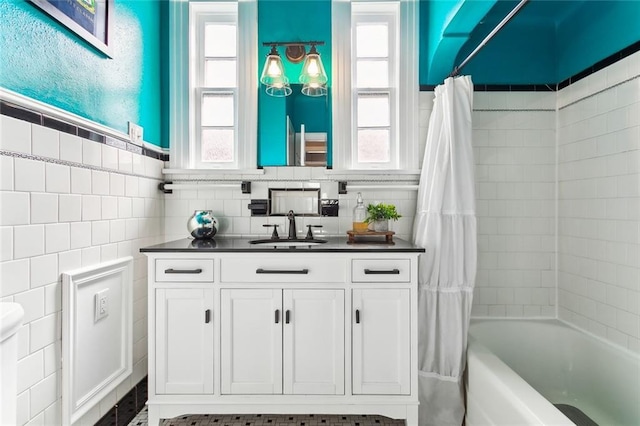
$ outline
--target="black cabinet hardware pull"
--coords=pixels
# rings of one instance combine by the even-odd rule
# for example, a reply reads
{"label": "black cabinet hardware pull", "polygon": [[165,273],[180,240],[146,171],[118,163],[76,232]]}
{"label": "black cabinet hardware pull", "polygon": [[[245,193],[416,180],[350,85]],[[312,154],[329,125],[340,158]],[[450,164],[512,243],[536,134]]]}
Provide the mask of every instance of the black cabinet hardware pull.
{"label": "black cabinet hardware pull", "polygon": [[360,322],[360,311],[358,310],[357,309],[355,313],[356,323],[359,324]]}
{"label": "black cabinet hardware pull", "polygon": [[310,269],[292,270],[269,270],[261,268],[257,268],[259,269],[256,269],[256,274],[308,274],[309,270]]}
{"label": "black cabinet hardware pull", "polygon": [[205,312],[205,323],[209,323],[211,320],[211,310],[209,309],[208,308]]}
{"label": "black cabinet hardware pull", "polygon": [[287,310],[285,312],[285,323],[288,324],[290,323],[290,312],[291,311]]}
{"label": "black cabinet hardware pull", "polygon": [[278,308],[275,312],[275,323],[278,324],[280,320],[280,311]]}
{"label": "black cabinet hardware pull", "polygon": [[364,269],[365,276],[366,275],[378,274],[383,275],[387,274],[390,275],[395,275],[400,274],[400,273],[399,269],[385,270],[378,270]]}
{"label": "black cabinet hardware pull", "polygon": [[166,269],[164,272],[167,274],[198,274],[202,273],[202,269],[201,268],[193,269],[177,269],[169,268],[171,269]]}

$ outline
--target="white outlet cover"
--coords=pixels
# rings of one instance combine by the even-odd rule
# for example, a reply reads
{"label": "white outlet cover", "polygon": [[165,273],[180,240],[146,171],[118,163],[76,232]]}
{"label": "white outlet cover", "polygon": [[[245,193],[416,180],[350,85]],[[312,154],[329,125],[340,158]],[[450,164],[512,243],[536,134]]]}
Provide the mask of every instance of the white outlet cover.
{"label": "white outlet cover", "polygon": [[95,294],[95,315],[94,322],[97,322],[102,319],[108,316],[109,310],[109,299],[108,301],[109,289],[107,288],[100,291]]}

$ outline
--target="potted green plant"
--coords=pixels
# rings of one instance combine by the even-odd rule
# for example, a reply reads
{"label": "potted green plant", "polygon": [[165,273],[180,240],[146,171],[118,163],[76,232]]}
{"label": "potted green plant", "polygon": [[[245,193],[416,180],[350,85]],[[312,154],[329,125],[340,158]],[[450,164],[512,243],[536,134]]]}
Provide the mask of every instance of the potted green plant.
{"label": "potted green plant", "polygon": [[397,221],[401,216],[397,211],[395,205],[389,204],[379,203],[377,204],[369,204],[367,207],[367,217],[365,222],[369,224],[369,228],[378,232],[384,232],[388,231],[388,221],[391,220]]}

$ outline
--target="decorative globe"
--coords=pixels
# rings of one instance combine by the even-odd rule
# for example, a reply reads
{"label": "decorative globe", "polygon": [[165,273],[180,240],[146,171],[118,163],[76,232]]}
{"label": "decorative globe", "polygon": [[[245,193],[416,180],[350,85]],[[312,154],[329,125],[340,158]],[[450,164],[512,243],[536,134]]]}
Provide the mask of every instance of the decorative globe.
{"label": "decorative globe", "polygon": [[218,221],[213,215],[211,210],[196,210],[187,222],[187,228],[192,237],[196,239],[210,239],[217,233]]}

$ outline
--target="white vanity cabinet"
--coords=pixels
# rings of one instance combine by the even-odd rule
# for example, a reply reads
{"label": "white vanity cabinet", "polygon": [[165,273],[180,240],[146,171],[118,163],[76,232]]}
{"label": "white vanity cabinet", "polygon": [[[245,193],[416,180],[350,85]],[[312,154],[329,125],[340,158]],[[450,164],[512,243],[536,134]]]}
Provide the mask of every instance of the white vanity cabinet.
{"label": "white vanity cabinet", "polygon": [[353,366],[353,394],[407,395],[410,393],[410,359],[410,291],[406,289],[354,289],[352,298],[354,321],[352,328]]}
{"label": "white vanity cabinet", "polygon": [[213,373],[214,329],[211,315],[213,311],[214,289],[172,288],[160,288],[155,290],[155,303],[156,307],[155,318],[156,331],[155,338],[155,388],[157,394],[213,394],[214,377]]}
{"label": "white vanity cabinet", "polygon": [[253,250],[236,241],[228,247],[217,241],[217,249],[201,250],[191,249],[187,240],[141,249],[148,257],[149,354],[149,425],[157,425],[160,418],[171,418],[186,414],[241,414],[246,413],[279,414],[374,414],[407,419],[408,425],[417,425],[418,402],[417,381],[417,257],[422,250],[404,242],[396,242],[396,246],[349,247],[345,242],[327,244],[323,249]]}
{"label": "white vanity cabinet", "polygon": [[301,395],[344,394],[344,290],[320,289],[225,289],[221,289],[221,364],[221,394],[297,394]]}

